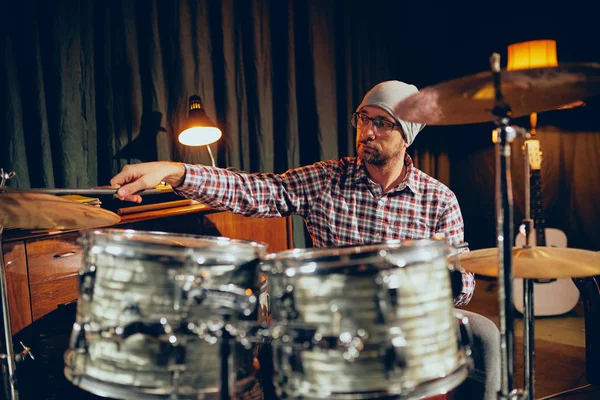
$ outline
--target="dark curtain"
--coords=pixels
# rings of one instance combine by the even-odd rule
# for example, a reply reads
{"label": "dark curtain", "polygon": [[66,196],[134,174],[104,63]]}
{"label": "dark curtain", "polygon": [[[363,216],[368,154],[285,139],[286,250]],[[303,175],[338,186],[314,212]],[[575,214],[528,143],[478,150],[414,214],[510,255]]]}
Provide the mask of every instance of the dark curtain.
{"label": "dark curtain", "polygon": [[[0,167],[18,173],[9,185],[19,188],[40,187],[92,187],[106,184],[128,162],[171,160],[209,164],[207,148],[185,148],[176,141],[191,94],[199,95],[208,114],[223,131],[223,138],[212,146],[219,166],[246,170],[278,172],[323,159],[354,155],[354,133],[348,118],[368,89],[382,80],[397,79],[423,87],[489,69],[488,57],[495,51],[506,57],[506,45],[520,41],[550,38],[558,41],[559,62],[587,62],[600,60],[593,14],[579,11],[522,8],[497,15],[483,11],[466,12],[459,7],[422,2],[331,0],[177,0],[85,1],[74,0],[24,0],[9,3],[1,17],[0,107],[3,111],[0,128]],[[465,216],[466,236],[472,248],[495,246],[494,193],[495,157],[491,140],[491,123],[465,126],[426,127],[409,150],[417,166],[449,185],[457,194]],[[545,154],[543,169],[545,203],[549,213],[547,225],[565,229],[573,247],[599,249],[600,233],[595,222],[600,207],[595,199],[598,141],[598,127],[576,132],[568,121],[559,129],[541,133]],[[301,237],[301,224],[296,224],[296,238]],[[515,181],[515,201],[520,199]],[[521,218],[516,204],[515,221]]]}
{"label": "dark curtain", "polygon": [[370,33],[361,26],[360,11],[343,1],[182,1],[24,1],[11,3],[6,20],[3,54],[8,62],[2,64],[2,93],[8,108],[3,120],[7,143],[2,152],[3,167],[18,172],[12,184],[19,188],[38,187],[87,187],[104,184],[129,161],[172,160],[209,163],[207,148],[184,148],[175,140],[187,111],[189,95],[198,93],[208,114],[224,132],[223,139],[216,144],[219,166],[230,166],[250,171],[278,171],[322,159],[351,154],[354,150],[354,134],[349,123],[349,115],[367,89],[378,81],[389,77],[389,63],[377,32]]}
{"label": "dark curtain", "polygon": [[368,88],[380,80],[389,79],[389,65],[379,32],[370,33],[364,28],[360,10],[341,0],[288,2],[276,0],[249,1],[217,0],[195,1],[24,1],[11,3],[3,25],[3,53],[7,62],[0,64],[1,96],[6,104],[0,157],[3,168],[17,172],[10,184],[18,188],[41,187],[87,188],[105,184],[128,162],[170,160],[198,163],[210,163],[207,148],[185,148],[175,140],[186,115],[189,95],[199,95],[208,114],[224,132],[222,140],[212,145],[219,166],[254,171],[281,171],[323,159],[353,154],[354,134],[349,123],[349,115]]}

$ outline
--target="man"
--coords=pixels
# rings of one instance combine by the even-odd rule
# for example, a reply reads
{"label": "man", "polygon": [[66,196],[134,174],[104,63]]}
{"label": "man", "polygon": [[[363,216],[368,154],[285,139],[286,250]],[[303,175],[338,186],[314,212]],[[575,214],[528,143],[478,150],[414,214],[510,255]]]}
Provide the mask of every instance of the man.
{"label": "man", "polygon": [[[110,181],[112,186],[120,187],[116,195],[119,199],[141,202],[141,196],[134,194],[140,190],[155,187],[163,180],[182,196],[195,199],[214,208],[253,217],[283,217],[294,213],[303,217],[315,247],[338,246],[375,243],[390,239],[423,239],[442,234],[451,244],[457,245],[464,241],[464,229],[462,216],[456,196],[449,188],[416,168],[406,151],[422,128],[422,124],[403,121],[396,117],[400,101],[417,92],[417,87],[397,81],[387,81],[377,85],[368,92],[352,117],[352,125],[357,128],[356,147],[358,156],[320,162],[307,166],[289,170],[283,174],[261,173],[239,173],[213,167],[164,162],[150,163],[127,166]],[[473,357],[476,365],[470,376],[455,392],[458,398],[485,399],[497,398],[500,385],[500,333],[493,323],[480,315],[462,311],[469,318],[474,340]],[[475,284],[474,275],[465,271],[462,275],[462,291],[454,300],[456,306],[466,305],[472,297]]]}

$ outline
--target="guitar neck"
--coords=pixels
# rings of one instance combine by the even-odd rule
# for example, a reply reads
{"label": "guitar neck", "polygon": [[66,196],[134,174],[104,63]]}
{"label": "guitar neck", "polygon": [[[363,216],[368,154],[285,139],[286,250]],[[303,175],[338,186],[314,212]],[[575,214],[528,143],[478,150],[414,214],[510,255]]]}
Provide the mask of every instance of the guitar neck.
{"label": "guitar neck", "polygon": [[530,182],[531,194],[531,217],[534,222],[536,237],[536,246],[546,246],[545,229],[545,221],[543,199],[541,181],[541,171],[538,169],[535,170],[531,170]]}

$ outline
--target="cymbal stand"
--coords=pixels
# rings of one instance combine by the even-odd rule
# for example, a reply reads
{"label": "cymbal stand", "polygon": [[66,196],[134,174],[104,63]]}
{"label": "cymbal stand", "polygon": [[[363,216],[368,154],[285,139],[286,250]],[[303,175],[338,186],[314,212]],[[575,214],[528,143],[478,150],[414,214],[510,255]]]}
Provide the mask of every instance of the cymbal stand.
{"label": "cymbal stand", "polygon": [[501,346],[501,385],[498,397],[502,400],[515,400],[524,398],[524,392],[514,389],[514,314],[512,301],[513,295],[513,271],[512,254],[513,232],[513,204],[510,165],[511,153],[511,143],[516,136],[517,132],[510,124],[511,107],[504,101],[501,89],[501,79],[500,54],[494,53],[490,59],[495,91],[495,105],[492,111],[496,127],[496,202],[497,240],[499,263],[499,295]]}
{"label": "cymbal stand", "polygon": [[[12,333],[8,300],[6,277],[6,267],[4,259],[4,253],[2,243],[2,235],[4,226],[0,225],[0,293],[2,310],[4,334],[4,341],[6,349],[6,354],[0,355],[6,363],[2,365],[2,371],[5,385],[6,399],[15,400],[19,398],[16,382],[16,361],[12,341]],[[0,169],[0,189],[4,188],[7,180],[14,177],[14,172],[9,173],[5,173],[3,169]]]}
{"label": "cymbal stand", "polygon": [[[523,333],[524,337],[524,383],[527,396],[531,400],[535,399],[535,360],[534,327],[534,279],[523,279],[524,329]],[[533,222],[531,218],[530,188],[529,177],[530,173],[528,144],[525,142],[525,161],[524,165],[525,171],[524,175],[525,181],[525,215],[523,220],[523,224],[525,228],[525,244],[522,248],[531,248],[530,234],[532,230]]]}

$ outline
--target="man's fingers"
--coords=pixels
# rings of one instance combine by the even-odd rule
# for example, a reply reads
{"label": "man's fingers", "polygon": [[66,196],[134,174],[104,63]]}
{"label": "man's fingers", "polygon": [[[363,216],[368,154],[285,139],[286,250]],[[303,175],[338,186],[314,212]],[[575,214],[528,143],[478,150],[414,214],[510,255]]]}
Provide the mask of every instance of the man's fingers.
{"label": "man's fingers", "polygon": [[149,186],[145,182],[145,178],[140,178],[140,179],[124,185],[119,188],[117,192],[117,197],[123,199],[130,195],[132,195],[138,192],[147,188]]}
{"label": "man's fingers", "polygon": [[125,200],[140,203],[142,199],[140,195],[136,195],[136,193],[145,189],[154,188],[163,179],[165,167],[159,168],[163,164],[157,163],[145,163],[137,165],[126,165],[121,172],[114,176],[110,181],[112,187],[118,188],[115,197],[121,200]]}
{"label": "man's fingers", "polygon": [[137,203],[141,203],[142,201],[142,197],[139,195],[127,195],[122,198],[121,198],[118,196],[116,197],[120,199],[120,200],[129,201]]}
{"label": "man's fingers", "polygon": [[136,178],[134,177],[127,165],[123,170],[113,177],[110,181],[110,186],[115,187],[120,187],[124,184]]}

